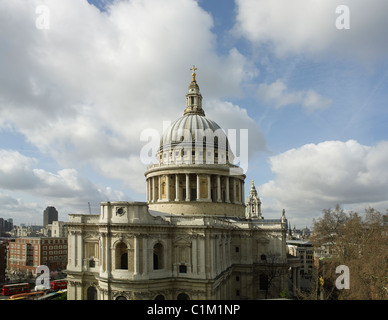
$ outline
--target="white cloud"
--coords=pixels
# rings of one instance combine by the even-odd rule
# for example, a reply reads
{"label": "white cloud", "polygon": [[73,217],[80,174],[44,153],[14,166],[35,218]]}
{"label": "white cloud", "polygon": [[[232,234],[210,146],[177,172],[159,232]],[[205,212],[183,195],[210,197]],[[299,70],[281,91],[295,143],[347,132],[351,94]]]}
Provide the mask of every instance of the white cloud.
{"label": "white cloud", "polygon": [[[213,26],[212,17],[193,0],[168,0],[116,1],[106,7],[106,12],[101,12],[85,0],[51,0],[46,2],[50,15],[50,30],[35,29],[36,7],[42,4],[40,0],[6,0],[0,2],[0,55],[5,58],[0,61],[0,127],[10,125],[41,151],[52,156],[64,169],[82,164],[89,165],[105,177],[119,179],[136,191],[144,190],[145,181],[140,179],[139,166],[135,170],[131,168],[139,156],[142,145],[140,134],[143,129],[150,128],[161,130],[163,119],[173,121],[182,114],[185,107],[185,95],[191,76],[189,69],[193,63],[198,67],[197,78],[203,91],[205,112],[208,99],[239,94],[242,83],[255,75],[256,71],[243,55],[233,48],[225,55],[216,54],[215,35],[210,31]],[[136,174],[137,179],[129,179],[132,173]]]}
{"label": "white cloud", "polygon": [[16,198],[6,193],[0,193],[0,210],[1,214],[0,217],[5,219],[12,218],[15,225],[22,223],[42,224],[43,218],[43,212],[44,208],[38,204],[33,202],[26,203],[20,198]]}
{"label": "white cloud", "polygon": [[108,200],[122,200],[126,196],[121,192],[108,187],[102,187],[94,184],[88,179],[83,177],[74,169],[62,169],[55,173],[49,172],[43,169],[36,168],[37,160],[25,156],[16,151],[10,150],[0,150],[0,190],[13,190],[11,192],[27,194],[41,200],[39,206],[35,201],[28,204],[24,204],[23,200],[15,197],[9,194],[0,194],[0,210],[9,214],[20,213],[25,209],[26,214],[34,213],[45,205],[51,205],[54,201],[57,208],[66,208],[67,211],[87,210],[87,202],[97,203]]}
{"label": "white cloud", "polygon": [[220,127],[224,129],[226,134],[228,134],[228,129],[235,129],[237,134],[236,137],[236,155],[238,155],[241,147],[239,142],[247,142],[245,141],[241,141],[239,133],[242,129],[248,129],[248,154],[250,158],[258,153],[267,150],[266,143],[266,139],[260,128],[254,120],[248,116],[247,110],[237,105],[235,105],[230,102],[226,102],[214,99],[212,99],[207,103],[206,116],[215,121]]}
{"label": "white cloud", "polygon": [[337,204],[354,206],[358,207],[363,204],[380,206],[387,199],[388,189],[388,174],[385,166],[388,161],[388,141],[383,141],[374,146],[365,146],[352,139],[346,142],[336,141],[328,141],[317,144],[307,144],[299,148],[290,150],[270,158],[270,167],[276,178],[258,187],[260,194],[265,198],[270,198],[274,199],[271,205],[278,210],[285,208],[290,210],[294,218],[307,220],[317,216],[324,209],[333,207]]}
{"label": "white cloud", "polygon": [[[291,54],[303,54],[316,58],[329,54],[331,58],[364,59],[386,58],[388,53],[388,43],[385,39],[385,31],[388,27],[388,21],[384,15],[388,8],[388,2],[384,0],[358,1],[344,0],[295,0],[291,1],[279,0],[237,0],[237,18],[234,30],[238,34],[245,37],[256,45],[268,45],[273,49],[274,53],[281,57]],[[350,29],[340,30],[336,28],[336,19],[341,15],[335,11],[339,5],[347,5],[350,11]]]}
{"label": "white cloud", "polygon": [[303,106],[306,110],[311,111],[319,109],[324,109],[330,106],[332,100],[322,96],[315,91],[310,89],[311,90],[290,91],[282,80],[279,79],[269,85],[264,83],[260,84],[258,88],[258,94],[259,98],[267,104],[272,105],[276,108],[278,108],[289,105],[299,104]]}
{"label": "white cloud", "polygon": [[29,158],[24,156],[17,151],[7,150],[0,150],[0,188],[12,190],[16,190],[29,189],[36,185],[37,180],[35,176],[31,170],[31,166],[36,163],[36,159]]}

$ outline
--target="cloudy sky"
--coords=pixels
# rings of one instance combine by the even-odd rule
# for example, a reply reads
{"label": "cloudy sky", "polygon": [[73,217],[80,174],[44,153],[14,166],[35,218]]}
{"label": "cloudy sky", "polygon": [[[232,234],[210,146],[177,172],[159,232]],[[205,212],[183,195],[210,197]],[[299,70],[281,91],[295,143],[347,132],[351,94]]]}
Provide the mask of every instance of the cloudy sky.
{"label": "cloudy sky", "polygon": [[173,121],[184,113],[186,92],[191,78],[190,67],[195,63],[206,115],[225,129],[249,129],[249,159],[246,175],[246,195],[253,179],[263,202],[262,209],[265,218],[280,218],[283,207],[292,224],[298,227],[310,226],[312,219],[320,216],[323,209],[340,204],[346,208],[361,211],[369,205],[384,211],[388,206],[388,84],[387,71],[388,57],[387,18],[388,2],[384,0],[357,1],[335,0],[217,0],[115,0],[0,0],[0,217],[13,218],[15,223],[42,224],[42,213],[46,206],[56,206],[62,220],[67,221],[69,213],[88,213],[88,201],[94,213],[99,213],[99,202],[108,200],[145,201],[144,165],[139,153],[146,142],[140,139],[143,130],[163,131],[163,121]]}

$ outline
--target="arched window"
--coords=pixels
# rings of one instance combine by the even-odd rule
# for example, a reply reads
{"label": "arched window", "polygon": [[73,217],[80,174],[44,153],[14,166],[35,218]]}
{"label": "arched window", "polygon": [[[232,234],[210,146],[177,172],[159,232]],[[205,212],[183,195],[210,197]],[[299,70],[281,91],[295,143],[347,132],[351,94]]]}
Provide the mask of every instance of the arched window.
{"label": "arched window", "polygon": [[165,300],[165,299],[164,295],[157,295],[154,300]]}
{"label": "arched window", "polygon": [[120,264],[121,265],[120,269],[128,269],[128,253],[126,252],[121,255]]}
{"label": "arched window", "polygon": [[93,286],[92,286],[87,289],[87,300],[97,300],[97,291],[95,287]]}
{"label": "arched window", "polygon": [[128,299],[124,296],[119,296],[114,300],[126,300]]}
{"label": "arched window", "polygon": [[266,255],[264,254],[263,253],[260,257],[262,261],[266,261]]}
{"label": "arched window", "polygon": [[218,149],[218,136],[214,136],[214,147],[216,148],[217,147]]}
{"label": "arched window", "polygon": [[128,249],[126,244],[122,242],[120,242],[116,247],[116,269],[128,269]]}
{"label": "arched window", "polygon": [[190,300],[189,296],[188,295],[184,293],[180,293],[177,297],[177,300]]}
{"label": "arched window", "polygon": [[164,249],[162,244],[160,243],[158,243],[154,245],[153,250],[153,268],[154,270],[163,269],[163,261],[164,257],[163,253]]}
{"label": "arched window", "polygon": [[161,191],[162,197],[163,199],[166,195],[167,194],[166,189],[166,182],[162,182],[161,185]]}

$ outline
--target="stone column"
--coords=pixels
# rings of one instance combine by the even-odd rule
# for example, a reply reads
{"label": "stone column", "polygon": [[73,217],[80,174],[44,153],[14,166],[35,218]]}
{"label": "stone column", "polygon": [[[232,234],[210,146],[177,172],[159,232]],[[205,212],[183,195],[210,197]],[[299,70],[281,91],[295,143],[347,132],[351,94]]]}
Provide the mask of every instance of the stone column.
{"label": "stone column", "polygon": [[111,244],[111,240],[110,227],[108,227],[108,231],[106,234],[106,240],[105,253],[106,271],[106,276],[108,280],[108,286],[110,286],[110,280],[112,268],[112,262],[111,249],[112,245]]}
{"label": "stone column", "polygon": [[199,200],[200,198],[200,176],[198,173],[196,177],[198,178],[196,179],[197,185],[196,184],[197,191],[197,195],[196,199]]}
{"label": "stone column", "polygon": [[177,173],[175,176],[175,201],[180,201],[179,190],[179,177]]}
{"label": "stone column", "polygon": [[145,236],[143,236],[143,267],[142,274],[146,275],[148,272],[148,258],[147,241],[147,237]]}
{"label": "stone column", "polygon": [[190,201],[190,181],[189,174],[186,174],[186,197],[185,201]]}
{"label": "stone column", "polygon": [[255,201],[254,204],[253,203],[255,209],[254,216],[260,217],[259,206],[259,205],[258,201]]}
{"label": "stone column", "polygon": [[138,275],[139,273],[140,262],[139,259],[139,240],[137,234],[134,238],[134,248],[135,246],[134,255],[134,275]]}
{"label": "stone column", "polygon": [[213,247],[211,242],[211,238],[209,232],[206,232],[204,242],[202,248],[203,249],[207,248],[206,249],[206,250],[201,251],[205,253],[204,262],[206,278],[209,279],[213,276],[212,272],[212,257],[214,256]]}
{"label": "stone column", "polygon": [[149,182],[148,187],[149,187],[148,196],[149,197],[148,201],[151,202],[152,200],[152,178],[149,178]]}
{"label": "stone column", "polygon": [[225,192],[226,196],[226,200],[224,200],[228,203],[230,202],[229,195],[229,177],[226,176],[225,179],[225,188],[226,188]]}
{"label": "stone column", "polygon": [[77,251],[76,246],[76,239],[77,235],[75,231],[71,231],[70,233],[70,237],[71,253],[71,265],[74,267],[76,267],[76,255]]}
{"label": "stone column", "polygon": [[217,177],[217,202],[221,202],[222,201],[221,198],[221,178],[218,174]]}
{"label": "stone column", "polygon": [[161,201],[161,176],[158,176],[158,201]]}
{"label": "stone column", "polygon": [[104,255],[105,241],[105,234],[103,233],[101,234],[100,245],[100,273],[103,273],[105,270],[105,259]]}
{"label": "stone column", "polygon": [[155,181],[155,177],[152,177],[152,202],[156,202],[156,194]]}
{"label": "stone column", "polygon": [[241,181],[242,189],[242,198],[241,200],[244,205],[245,201],[245,184],[244,180]]}
{"label": "stone column", "polygon": [[232,178],[232,203],[236,203],[237,202],[236,195],[236,179],[234,178]]}
{"label": "stone column", "polygon": [[82,232],[77,232],[77,266],[82,272],[83,264],[83,249],[82,236]]}
{"label": "stone column", "polygon": [[197,238],[193,238],[192,241],[192,271],[193,273],[197,273],[198,272],[197,267]]}
{"label": "stone column", "polygon": [[149,185],[149,179],[146,179],[146,202],[149,202],[149,188],[150,190]]}
{"label": "stone column", "polygon": [[211,201],[211,176],[209,175],[207,176],[208,188],[208,196],[207,200],[210,201]]}
{"label": "stone column", "polygon": [[170,181],[169,175],[166,175],[166,200],[169,201],[170,201],[170,185],[169,181]]}
{"label": "stone column", "polygon": [[226,247],[226,238],[224,234],[221,239],[222,249],[222,264],[223,270],[227,270],[225,269],[229,266],[227,266]]}

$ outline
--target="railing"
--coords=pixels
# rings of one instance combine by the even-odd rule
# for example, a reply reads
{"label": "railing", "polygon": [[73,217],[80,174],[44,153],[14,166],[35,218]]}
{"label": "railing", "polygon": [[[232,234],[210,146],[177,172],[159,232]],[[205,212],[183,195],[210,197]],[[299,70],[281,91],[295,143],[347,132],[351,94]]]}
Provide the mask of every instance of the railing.
{"label": "railing", "polygon": [[100,218],[100,215],[74,214],[69,214],[69,223],[98,223]]}
{"label": "railing", "polygon": [[187,224],[192,225],[215,226],[224,227],[232,227],[233,223],[229,221],[227,221],[221,218],[213,217],[199,216],[201,217],[191,216],[190,217],[184,216],[167,216],[164,218],[172,224],[177,225],[183,225]]}
{"label": "railing", "polygon": [[[147,171],[157,168],[170,168],[173,166],[180,167],[184,167],[190,165],[190,167],[199,167],[210,164],[215,165],[217,165],[212,167],[213,169],[218,167],[221,168],[230,167],[231,165],[227,163],[223,164],[224,163],[208,163],[204,162],[200,163],[191,161],[173,161],[175,162],[165,163],[158,163],[147,166]],[[238,166],[232,165],[232,167],[236,167]]]}

